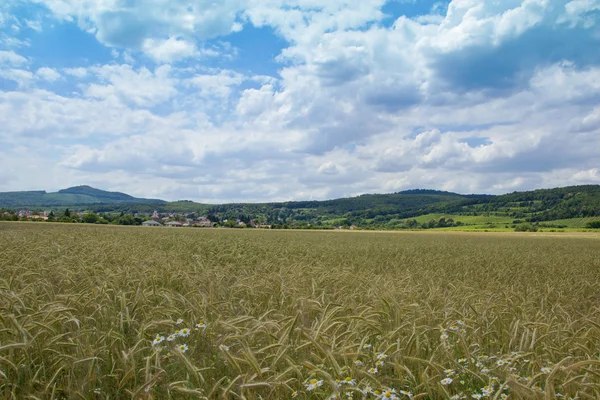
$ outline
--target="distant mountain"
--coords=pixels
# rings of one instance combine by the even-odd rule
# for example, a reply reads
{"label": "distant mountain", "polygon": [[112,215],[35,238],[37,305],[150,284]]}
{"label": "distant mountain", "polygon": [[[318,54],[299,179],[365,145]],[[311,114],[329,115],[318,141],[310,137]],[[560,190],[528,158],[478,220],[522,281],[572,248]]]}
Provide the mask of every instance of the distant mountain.
{"label": "distant mountain", "polygon": [[76,186],[50,193],[43,191],[0,192],[0,207],[47,207],[70,206],[101,204],[159,204],[166,203],[162,200],[152,199],[136,198],[124,193],[104,191],[85,185],[83,186]]}

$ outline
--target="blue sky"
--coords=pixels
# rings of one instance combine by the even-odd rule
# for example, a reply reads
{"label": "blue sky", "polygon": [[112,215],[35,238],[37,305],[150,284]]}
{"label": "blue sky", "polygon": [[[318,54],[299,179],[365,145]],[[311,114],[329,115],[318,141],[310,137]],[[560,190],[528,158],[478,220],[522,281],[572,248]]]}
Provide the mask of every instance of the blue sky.
{"label": "blue sky", "polygon": [[431,188],[468,193],[493,193],[600,182],[600,0],[451,1],[253,0],[194,1],[140,0],[16,0],[0,6],[0,191],[44,189],[50,191],[81,184],[153,198],[186,199],[209,202],[322,199],[416,188]]}

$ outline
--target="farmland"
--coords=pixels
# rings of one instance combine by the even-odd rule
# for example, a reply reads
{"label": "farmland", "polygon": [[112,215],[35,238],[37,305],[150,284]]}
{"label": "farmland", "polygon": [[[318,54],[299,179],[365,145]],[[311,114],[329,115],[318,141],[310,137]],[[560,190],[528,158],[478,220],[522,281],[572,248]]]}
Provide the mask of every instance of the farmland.
{"label": "farmland", "polygon": [[92,398],[176,398],[284,399],[289,398],[410,398],[435,399],[462,398],[568,398],[595,399],[600,397],[600,234],[408,232],[334,232],[151,228],[60,224],[0,223],[0,398]]}

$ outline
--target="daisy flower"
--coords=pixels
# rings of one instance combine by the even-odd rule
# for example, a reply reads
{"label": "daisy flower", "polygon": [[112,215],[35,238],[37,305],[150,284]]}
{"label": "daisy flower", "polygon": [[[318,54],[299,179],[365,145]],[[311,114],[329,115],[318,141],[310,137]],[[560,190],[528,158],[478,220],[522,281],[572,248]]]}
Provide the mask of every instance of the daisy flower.
{"label": "daisy flower", "polygon": [[314,379],[310,379],[309,381],[304,383],[305,386],[307,391],[311,391],[314,390],[319,387],[322,386],[323,382],[323,380]]}
{"label": "daisy flower", "polygon": [[292,398],[296,398],[298,396],[298,392],[297,391],[293,391],[291,395]]}
{"label": "daisy flower", "polygon": [[362,361],[359,359],[358,359],[354,361],[354,365],[356,366],[360,366],[364,365],[363,361]]}
{"label": "daisy flower", "polygon": [[395,400],[399,399],[396,395],[394,391],[390,390],[387,390],[379,396],[379,399],[391,400]]}
{"label": "daisy flower", "polygon": [[450,376],[454,375],[455,371],[452,369],[446,369],[445,371],[444,369],[444,374],[449,377]]}
{"label": "daisy flower", "polygon": [[376,356],[377,360],[382,360],[387,358],[388,356],[384,353],[380,353]]}
{"label": "daisy flower", "polygon": [[189,348],[187,344],[180,344],[182,345],[178,345],[177,347],[180,352],[185,353]]}
{"label": "daisy flower", "polygon": [[445,332],[441,334],[440,337],[441,340],[447,340],[449,336],[448,337],[447,332],[446,334]]}
{"label": "daisy flower", "polygon": [[352,386],[356,385],[356,380],[355,380],[350,377],[346,377],[341,383],[344,384],[348,384]]}
{"label": "daisy flower", "polygon": [[179,318],[178,320],[177,318],[176,324],[179,325],[183,323],[184,322],[183,319]]}
{"label": "daisy flower", "polygon": [[400,394],[404,395],[410,398],[412,398],[413,394],[410,392],[402,390],[400,390]]}
{"label": "daisy flower", "polygon": [[179,335],[183,337],[186,337],[190,335],[190,329],[188,328],[184,328],[180,331]]}
{"label": "daisy flower", "polygon": [[172,334],[167,337],[167,341],[174,341],[176,338],[176,336]]}
{"label": "daisy flower", "polygon": [[440,382],[441,384],[445,386],[449,385],[454,381],[450,378],[449,377],[442,379]]}
{"label": "daisy flower", "polygon": [[543,367],[542,369],[541,367],[541,372],[544,374],[550,374],[551,370],[551,369],[547,367]]}
{"label": "daisy flower", "polygon": [[474,399],[481,399],[483,397],[482,394],[476,393],[474,394],[473,394],[470,396]]}
{"label": "daisy flower", "polygon": [[505,365],[507,363],[503,360],[498,360],[496,363],[496,365],[500,367]]}
{"label": "daisy flower", "polygon": [[205,329],[207,325],[206,324],[206,323],[202,321],[200,322],[195,325],[196,329]]}
{"label": "daisy flower", "polygon": [[375,365],[378,366],[382,366],[384,365],[384,361],[383,360],[380,360],[376,361]]}
{"label": "daisy flower", "polygon": [[152,345],[154,346],[161,343],[161,342],[165,340],[165,337],[163,336],[158,336],[158,334],[154,340],[153,339]]}
{"label": "daisy flower", "polygon": [[229,347],[223,344],[221,344],[220,346],[219,344],[219,349],[223,351],[227,351],[225,352],[229,351]]}
{"label": "daisy flower", "polygon": [[374,368],[371,368],[367,371],[368,373],[373,375],[378,373],[378,369],[376,367],[372,367]]}
{"label": "daisy flower", "polygon": [[181,332],[180,330],[177,330],[174,332],[174,336],[180,336]]}
{"label": "daisy flower", "polygon": [[362,348],[365,349],[369,349],[373,346],[372,345],[367,343],[368,344],[364,344]]}

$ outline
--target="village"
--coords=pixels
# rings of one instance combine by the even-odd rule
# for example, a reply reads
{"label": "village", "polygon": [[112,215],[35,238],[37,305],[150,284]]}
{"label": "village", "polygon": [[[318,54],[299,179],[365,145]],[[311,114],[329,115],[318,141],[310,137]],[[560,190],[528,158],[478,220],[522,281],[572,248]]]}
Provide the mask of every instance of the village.
{"label": "village", "polygon": [[[110,218],[109,213],[97,214],[87,211],[69,211],[69,209],[62,211],[47,210],[41,211],[32,211],[28,209],[22,209],[15,212],[7,210],[0,213],[0,219],[7,220],[61,222],[68,222],[109,223],[125,225],[140,225],[146,227],[169,227],[173,228],[186,227],[196,227],[209,228],[213,227],[228,228],[236,227],[239,228],[255,228],[270,229],[271,225],[252,220],[245,222],[239,219],[224,219],[217,221],[212,221],[206,216],[197,216],[193,214],[179,213],[167,212],[169,213],[160,213],[156,210],[152,213],[134,213],[131,215],[121,213],[118,218]],[[126,221],[131,221],[135,223],[122,223],[121,217]]]}

